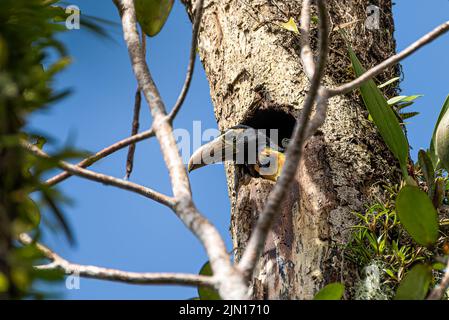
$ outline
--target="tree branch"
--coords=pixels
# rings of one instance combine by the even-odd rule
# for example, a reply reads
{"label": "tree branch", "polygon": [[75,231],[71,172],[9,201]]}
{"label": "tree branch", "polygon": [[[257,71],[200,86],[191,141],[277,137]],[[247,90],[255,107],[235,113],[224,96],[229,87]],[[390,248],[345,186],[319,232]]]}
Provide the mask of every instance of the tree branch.
{"label": "tree branch", "polygon": [[[135,183],[87,170],[63,161],[58,161],[57,165],[64,170],[74,175],[79,176],[94,181],[113,186],[137,193],[169,207],[173,208],[175,204],[174,199],[151,189],[137,184]],[[22,141],[21,145],[29,152],[38,157],[47,159],[51,159],[51,157],[37,147],[27,142]]]}
{"label": "tree branch", "polygon": [[445,33],[449,30],[449,20],[436,28],[421,38],[399,53],[391,57],[379,64],[369,70],[359,77],[352,81],[348,83],[342,85],[336,88],[332,88],[328,89],[329,98],[336,95],[345,94],[359,87],[364,83],[379,74],[386,69],[402,60],[410,55],[422,47],[428,44],[437,38]]}
{"label": "tree branch", "polygon": [[[321,82],[324,73],[328,52],[328,20],[326,4],[325,0],[317,0],[320,25],[319,48],[320,46],[318,62],[314,71],[309,91],[305,99],[300,118],[296,123],[293,135],[286,152],[286,160],[281,174],[276,184],[270,194],[264,209],[260,215],[238,266],[243,273],[248,277],[252,276],[253,271],[265,245],[265,242],[275,217],[279,210],[281,204],[294,178],[303,153],[303,147],[306,141],[309,118],[312,112],[313,106],[320,90]],[[310,4],[308,0],[304,0],[303,5]]]}
{"label": "tree branch", "polygon": [[169,115],[169,121],[172,122],[176,116],[180,109],[185,99],[187,94],[190,87],[191,81],[193,74],[197,52],[198,38],[199,29],[203,12],[203,8],[204,0],[198,0],[194,15],[194,22],[192,34],[191,47],[188,67],[183,87],[173,108]]}
{"label": "tree branch", "polygon": [[[100,267],[96,266],[75,264],[66,260],[44,245],[39,243],[35,243],[37,248],[51,263],[41,266],[36,266],[37,269],[52,270],[61,270],[67,275],[75,275],[83,277],[101,280],[105,280],[135,284],[165,285],[204,286],[214,286],[215,282],[213,277],[192,274],[174,273],[146,273],[130,272],[114,269]],[[24,245],[30,245],[34,241],[26,234],[20,234],[19,241]]]}
{"label": "tree branch", "polygon": [[310,20],[311,0],[304,0],[301,9],[300,33],[301,37],[301,51],[300,55],[303,66],[304,71],[307,77],[311,80],[313,76],[315,69],[315,64],[312,50],[310,44]]}
{"label": "tree branch", "polygon": [[[123,149],[131,144],[139,142],[154,136],[155,134],[154,130],[151,129],[119,141],[108,147],[85,159],[75,165],[77,167],[86,168],[92,165],[98,161],[110,155],[119,150]],[[49,179],[45,182],[48,186],[52,186],[67,179],[73,175],[66,171]]]}
{"label": "tree branch", "polygon": [[248,299],[248,288],[242,275],[232,265],[223,240],[214,226],[203,216],[199,213],[192,201],[189,179],[174,137],[170,119],[166,114],[164,103],[152,78],[141,47],[136,26],[136,16],[133,0],[113,0],[117,7],[121,16],[124,36],[128,49],[132,67],[136,78],[150,108],[154,120],[153,124],[170,177],[172,188],[176,203],[174,209],[176,214],[193,234],[199,239],[206,249],[212,269],[217,280],[219,292],[223,299]]}
{"label": "tree branch", "polygon": [[327,92],[324,87],[320,87],[316,101],[316,108],[314,116],[312,117],[307,125],[306,139],[310,138],[311,136],[315,134],[318,129],[324,124],[326,117],[327,113],[328,101],[329,97],[327,96]]}

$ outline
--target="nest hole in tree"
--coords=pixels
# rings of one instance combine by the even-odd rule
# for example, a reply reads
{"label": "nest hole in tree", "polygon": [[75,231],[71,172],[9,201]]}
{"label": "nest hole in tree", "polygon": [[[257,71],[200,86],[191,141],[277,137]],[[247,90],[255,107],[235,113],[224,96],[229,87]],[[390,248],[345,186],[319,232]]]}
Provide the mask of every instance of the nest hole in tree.
{"label": "nest hole in tree", "polygon": [[296,121],[295,117],[291,114],[281,109],[260,109],[255,112],[247,117],[242,123],[255,129],[266,129],[266,134],[275,141],[274,137],[270,135],[274,132],[269,132],[273,129],[277,130],[278,135],[277,140],[281,147],[283,139],[290,139],[292,135]]}

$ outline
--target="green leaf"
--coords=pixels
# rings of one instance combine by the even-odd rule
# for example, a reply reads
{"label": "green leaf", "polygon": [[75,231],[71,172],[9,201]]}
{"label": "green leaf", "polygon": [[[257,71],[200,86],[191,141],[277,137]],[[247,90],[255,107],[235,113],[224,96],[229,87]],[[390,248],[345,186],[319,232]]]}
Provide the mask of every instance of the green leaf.
{"label": "green leaf", "polygon": [[96,17],[85,14],[82,15],[81,23],[82,27],[84,27],[94,34],[100,37],[108,39],[113,39],[109,33],[110,29],[119,29],[120,23],[109,20]]}
{"label": "green leaf", "polygon": [[434,191],[432,200],[435,208],[439,208],[443,202],[445,195],[445,190],[446,184],[443,177],[439,177],[435,180],[435,184]]}
{"label": "green leaf", "polygon": [[424,95],[413,95],[411,96],[397,96],[390,99],[386,102],[390,105],[395,105],[399,103],[405,102],[406,103],[410,103],[419,98],[423,96]]}
{"label": "green leaf", "polygon": [[173,4],[174,0],[135,0],[135,6],[137,19],[144,33],[149,36],[152,37],[156,36],[160,31],[165,23],[171,11]]}
{"label": "green leaf", "polygon": [[395,77],[378,86],[379,89],[381,89],[401,79],[399,78],[401,77]]}
{"label": "green leaf", "polygon": [[448,95],[442,107],[437,121],[434,128],[430,145],[430,156],[432,160],[435,169],[438,169],[439,159],[436,150],[435,141],[436,143],[436,136],[437,130],[441,121],[446,113],[449,107],[449,95]]}
{"label": "green leaf", "polygon": [[412,103],[414,102],[404,102],[406,103],[402,103],[398,104],[395,106],[397,110],[401,110],[414,104]]}
{"label": "green leaf", "polygon": [[53,76],[66,68],[71,62],[71,58],[67,57],[63,57],[56,62],[50,66],[46,72],[51,76]]}
{"label": "green leaf", "polygon": [[422,264],[418,264],[413,267],[405,276],[401,282],[396,293],[395,300],[422,300],[426,297],[432,278],[431,268],[427,265]]}
{"label": "green leaf", "polygon": [[390,269],[386,269],[384,270],[386,274],[392,278],[392,279],[397,280],[397,277],[394,272]]}
{"label": "green leaf", "polygon": [[110,21],[106,19],[99,18],[84,14],[80,11],[73,9],[67,11],[67,8],[62,6],[51,6],[49,9],[52,15],[54,22],[64,23],[69,16],[73,14],[77,14],[82,15],[81,22],[80,20],[81,25],[93,33],[104,38],[111,38],[107,31],[106,27],[118,27],[119,25],[118,23]]}
{"label": "green leaf", "polygon": [[405,96],[398,96],[394,97],[388,100],[387,103],[390,105],[396,105],[394,104],[401,102],[403,98],[404,99],[407,97]]}
{"label": "green leaf", "polygon": [[41,136],[37,136],[34,145],[38,147],[38,148],[42,150],[44,146],[47,142],[47,139],[46,138]]}
{"label": "green leaf", "polygon": [[434,264],[433,262],[432,269],[435,270],[439,271],[443,271],[445,270],[447,265],[445,263],[439,262],[435,262]]}
{"label": "green leaf", "polygon": [[439,160],[439,164],[440,164],[442,168],[449,172],[449,112],[446,112],[442,118],[439,122],[438,127],[436,131],[434,143],[436,154]]}
{"label": "green leaf", "polygon": [[[388,147],[398,160],[399,162],[404,176],[407,176],[407,166],[409,146],[406,137],[394,112],[388,104],[385,98],[378,87],[377,87],[372,79],[360,86],[360,88],[363,100],[375,124]],[[365,71],[355,53],[350,46],[348,47],[350,58],[352,62],[355,73],[357,77],[361,76]]]}
{"label": "green leaf", "polygon": [[345,288],[343,284],[336,282],[337,283],[332,283],[327,285],[323,288],[315,295],[314,300],[340,300],[343,296]]}
{"label": "green leaf", "polygon": [[[200,300],[221,300],[220,296],[216,290],[212,288],[202,286],[198,286],[198,293]],[[211,276],[213,275],[211,267],[209,262],[206,262],[202,267],[199,273],[201,275],[207,276]]]}
{"label": "green leaf", "polygon": [[400,116],[402,120],[410,119],[411,118],[416,116],[420,114],[419,112],[403,112],[398,114],[400,115]]}
{"label": "green leaf", "polygon": [[419,94],[418,95],[414,95],[408,96],[400,102],[405,102],[407,103],[412,102],[419,98],[423,97],[425,95]]}
{"label": "green leaf", "polygon": [[0,293],[2,293],[8,291],[9,287],[9,282],[8,278],[4,274],[0,272]]}
{"label": "green leaf", "polygon": [[26,197],[22,202],[18,210],[19,214],[18,218],[14,221],[13,226],[13,231],[14,235],[18,235],[24,232],[30,231],[38,227],[41,219],[41,215],[40,210],[38,206],[30,197]]}
{"label": "green leaf", "polygon": [[58,282],[63,280],[64,278],[64,272],[60,269],[32,269],[32,274],[34,277],[44,281],[53,282]]}
{"label": "green leaf", "polygon": [[299,31],[294,19],[291,16],[290,18],[287,22],[283,23],[280,24],[281,27],[285,29],[293,32],[297,34],[299,34]]}
{"label": "green leaf", "polygon": [[401,223],[408,232],[418,244],[428,247],[434,245],[438,237],[438,215],[432,203],[427,194],[415,186],[405,185],[400,191],[396,200],[396,209]]}
{"label": "green leaf", "polygon": [[434,192],[435,188],[435,173],[433,165],[431,160],[427,152],[426,151],[421,149],[418,153],[418,161],[427,184],[428,188],[428,194],[430,199],[434,198],[433,197]]}

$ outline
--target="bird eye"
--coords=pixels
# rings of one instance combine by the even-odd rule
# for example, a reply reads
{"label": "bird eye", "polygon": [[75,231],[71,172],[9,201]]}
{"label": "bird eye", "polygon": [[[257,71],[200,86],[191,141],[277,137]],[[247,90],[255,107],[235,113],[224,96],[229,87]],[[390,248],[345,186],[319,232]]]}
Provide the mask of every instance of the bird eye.
{"label": "bird eye", "polygon": [[270,157],[268,157],[262,156],[264,157],[260,157],[258,162],[259,166],[259,167],[264,168],[266,168],[270,166],[271,162],[271,161]]}
{"label": "bird eye", "polygon": [[290,141],[291,140],[287,138],[283,138],[281,142],[282,146],[284,149],[287,148]]}

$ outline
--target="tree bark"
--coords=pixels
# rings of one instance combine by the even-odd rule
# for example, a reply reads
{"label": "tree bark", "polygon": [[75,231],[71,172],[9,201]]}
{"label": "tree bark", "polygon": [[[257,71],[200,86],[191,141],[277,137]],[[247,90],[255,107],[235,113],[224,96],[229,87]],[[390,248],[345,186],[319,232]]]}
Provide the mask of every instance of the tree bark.
{"label": "tree bark", "polygon": [[[341,281],[347,286],[346,298],[350,298],[358,272],[345,258],[344,247],[348,241],[355,218],[354,212],[361,212],[367,204],[384,197],[381,185],[399,182],[400,177],[397,163],[368,119],[363,103],[357,93],[331,99],[325,124],[307,143],[304,156],[296,174],[295,181],[272,229],[252,281],[253,297],[257,299],[311,299],[317,291],[330,282]],[[199,39],[199,52],[208,79],[217,122],[221,131],[241,123],[257,128],[279,129],[279,139],[289,137],[301,108],[308,85],[300,60],[300,47],[298,35],[278,25],[292,17],[299,26],[301,1],[281,0],[230,0],[226,1],[206,1]],[[367,69],[395,53],[393,33],[392,4],[390,0],[373,1],[380,9],[380,24],[378,30],[368,30],[364,25],[367,15],[368,0],[328,0],[332,29],[330,36],[331,47],[325,83],[332,86],[354,78],[343,37],[336,29],[343,26],[346,37]],[[251,178],[232,164],[226,164],[229,196],[232,204],[231,230],[237,261],[249,238],[252,227],[264,205],[274,183],[258,178]],[[395,67],[378,77],[379,81],[390,79],[398,73]],[[195,2],[184,0],[190,14]],[[312,46],[316,43],[316,24],[312,33]]]}

